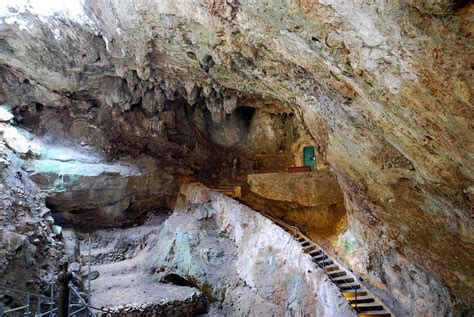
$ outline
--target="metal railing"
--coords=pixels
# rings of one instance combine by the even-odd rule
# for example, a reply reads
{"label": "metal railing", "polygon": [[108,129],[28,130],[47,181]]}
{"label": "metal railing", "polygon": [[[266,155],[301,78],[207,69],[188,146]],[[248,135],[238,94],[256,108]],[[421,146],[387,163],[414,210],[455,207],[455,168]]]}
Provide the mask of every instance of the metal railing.
{"label": "metal railing", "polygon": [[[4,305],[0,303],[0,317],[7,317],[20,312],[22,316],[47,317],[52,317],[57,315],[57,310],[58,310],[56,298],[57,294],[57,288],[54,282],[52,282],[49,297],[43,295],[11,288],[4,287],[0,287],[0,290],[25,295],[24,305],[6,310]],[[113,315],[117,315],[109,311],[91,306],[83,297],[75,285],[69,284],[69,311],[68,316],[74,317],[81,313],[81,316],[95,317],[97,315],[95,311],[99,311]]]}
{"label": "metal railing", "polygon": [[[315,243],[295,225],[291,225],[287,223],[278,217],[271,213],[259,211],[261,214],[277,224],[290,230],[292,233],[293,238],[301,237],[307,242],[314,247],[315,250],[319,250],[321,252],[322,264],[315,260],[314,261],[326,274],[331,281],[337,286],[338,284],[331,276],[330,272],[326,271],[326,260],[330,259],[321,247]],[[354,279],[352,283],[362,285],[356,276],[353,273],[353,276],[347,279],[345,278],[338,281],[346,282],[346,284],[354,294],[353,302],[354,304],[351,303],[352,297],[351,299],[347,299],[355,311],[358,313],[358,301],[357,297],[359,288],[354,288],[351,284],[350,279]]]}
{"label": "metal railing", "polygon": [[55,303],[55,286],[53,282],[50,285],[50,296],[48,297],[43,295],[11,288],[5,287],[0,287],[0,290],[19,294],[24,295],[24,304],[21,306],[9,309],[5,309],[4,305],[0,303],[0,317],[8,316],[14,313],[22,312],[23,316],[33,316],[37,317],[46,316],[53,316]]}

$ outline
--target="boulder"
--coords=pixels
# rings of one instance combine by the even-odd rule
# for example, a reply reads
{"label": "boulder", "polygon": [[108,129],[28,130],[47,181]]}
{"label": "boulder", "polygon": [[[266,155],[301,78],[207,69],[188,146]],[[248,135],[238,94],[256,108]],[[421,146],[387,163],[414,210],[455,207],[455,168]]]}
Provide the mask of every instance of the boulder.
{"label": "boulder", "polygon": [[17,128],[11,126],[7,126],[4,130],[3,135],[4,140],[7,146],[16,153],[20,155],[26,155],[29,151],[29,142],[27,138],[22,134],[21,134]]}
{"label": "boulder", "polygon": [[3,107],[0,107],[0,122],[7,122],[14,118],[13,114],[12,114],[7,110]]}

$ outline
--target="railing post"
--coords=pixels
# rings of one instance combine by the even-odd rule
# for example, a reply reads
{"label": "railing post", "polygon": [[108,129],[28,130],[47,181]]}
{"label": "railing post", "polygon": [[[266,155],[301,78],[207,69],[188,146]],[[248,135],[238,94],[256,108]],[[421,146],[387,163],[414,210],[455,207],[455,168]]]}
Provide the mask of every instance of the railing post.
{"label": "railing post", "polygon": [[4,306],[1,302],[0,304],[0,317],[4,317],[4,309],[5,311]]}
{"label": "railing post", "polygon": [[62,266],[62,272],[59,273],[57,278],[58,282],[58,286],[57,309],[57,317],[68,317],[69,313],[69,283],[72,279],[72,273],[68,272],[68,264],[66,261]]}
{"label": "railing post", "polygon": [[37,307],[35,316],[37,317],[41,316],[41,297],[38,297],[37,300]]}
{"label": "railing post", "polygon": [[50,317],[53,317],[54,299],[54,284],[53,277],[52,275],[50,284],[51,286],[50,293],[49,314]]}
{"label": "railing post", "polygon": [[92,304],[91,301],[91,237],[89,232],[88,237],[88,280],[87,278],[88,284],[88,293],[87,302],[90,306]]}
{"label": "railing post", "polygon": [[25,304],[26,308],[25,309],[24,316],[29,316],[31,315],[30,306],[30,294],[28,291],[25,298]]}

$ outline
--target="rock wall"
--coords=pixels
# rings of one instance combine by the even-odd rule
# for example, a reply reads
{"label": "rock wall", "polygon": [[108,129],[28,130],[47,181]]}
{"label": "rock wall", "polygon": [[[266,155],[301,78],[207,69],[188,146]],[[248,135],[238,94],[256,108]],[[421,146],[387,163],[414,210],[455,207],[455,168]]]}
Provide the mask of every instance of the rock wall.
{"label": "rock wall", "polygon": [[170,271],[183,277],[195,284],[215,302],[214,309],[225,315],[237,316],[248,315],[270,315],[355,316],[355,313],[338,289],[303,251],[301,246],[287,233],[267,219],[249,208],[221,194],[216,193],[196,184],[182,186],[179,205],[164,225],[157,243],[151,251],[155,256],[150,258],[157,271]]}
{"label": "rock wall", "polygon": [[[59,234],[54,225],[54,220],[50,211],[45,205],[45,197],[35,183],[28,179],[27,173],[22,169],[22,161],[19,156],[6,146],[4,136],[0,130],[0,277],[0,302],[7,307],[17,307],[24,303],[24,294],[9,291],[2,288],[10,288],[38,293],[47,293],[49,289],[49,284],[58,268],[59,263],[63,250],[63,244],[60,240]],[[7,125],[0,120],[0,128],[3,129]]]}
{"label": "rock wall", "polygon": [[[43,155],[36,159],[27,161],[24,166],[29,171],[29,176],[47,195],[46,201],[49,207],[55,211],[54,216],[59,223],[71,226],[91,229],[95,227],[112,227],[129,225],[137,221],[139,217],[149,211],[172,208],[177,192],[177,181],[171,170],[158,166],[151,158],[143,157],[132,162],[123,161],[108,163],[103,160],[92,157],[83,152],[75,151],[70,148],[63,147],[59,149],[62,157]],[[45,152],[53,152],[52,146],[45,145]]]}
{"label": "rock wall", "polygon": [[[19,106],[55,106],[64,111],[71,108],[89,109],[95,105],[106,105],[126,114],[140,100],[149,109],[158,109],[163,96],[169,99],[181,95],[192,105],[201,97],[215,122],[222,122],[225,115],[233,111],[240,97],[256,96],[279,100],[291,107],[324,152],[341,185],[348,208],[350,227],[347,234],[355,249],[351,257],[342,247],[337,250],[348,261],[358,263],[355,267],[369,282],[383,286],[389,294],[398,297],[410,314],[435,315],[442,309],[447,314],[462,314],[472,309],[474,284],[472,277],[473,232],[472,205],[473,196],[472,143],[472,14],[474,6],[466,1],[313,0],[309,1],[229,1],[217,0],[183,1],[111,1],[91,0],[65,7],[59,4],[25,6],[23,2],[0,4],[0,101]],[[391,282],[392,272],[397,272],[397,282]]]}
{"label": "rock wall", "polygon": [[[91,297],[92,305],[112,313],[128,316],[190,316],[195,316],[207,312],[209,303],[205,295],[189,283],[182,284],[167,280],[167,276],[160,272],[156,272],[149,264],[156,255],[149,251],[157,244],[163,224],[168,216],[164,214],[148,213],[147,218],[143,224],[125,228],[101,229],[86,233],[76,229],[68,229],[72,248],[68,249],[77,250],[69,259],[75,263],[70,267],[78,267],[78,272],[83,278],[84,285],[87,285],[87,277],[89,273],[89,259],[91,264],[90,272],[91,280]],[[102,316],[108,316],[104,312]]]}
{"label": "rock wall", "polygon": [[337,235],[347,227],[347,219],[343,195],[336,178],[329,170],[323,169],[312,172],[300,173],[275,173],[249,174],[247,180],[250,192],[244,191],[242,200],[251,207],[259,210],[271,212],[290,224],[296,225],[316,241],[322,238]]}

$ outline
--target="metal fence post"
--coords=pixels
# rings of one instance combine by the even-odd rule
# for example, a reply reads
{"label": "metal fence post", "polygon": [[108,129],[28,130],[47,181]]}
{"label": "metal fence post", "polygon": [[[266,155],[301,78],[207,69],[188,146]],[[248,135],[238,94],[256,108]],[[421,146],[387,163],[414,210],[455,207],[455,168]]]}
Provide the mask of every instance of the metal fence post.
{"label": "metal fence post", "polygon": [[59,273],[57,278],[58,282],[58,286],[57,309],[57,317],[68,317],[69,313],[69,283],[72,279],[72,273],[68,272],[68,264],[67,262],[62,265],[62,272]]}
{"label": "metal fence post", "polygon": [[49,316],[52,317],[53,317],[54,299],[54,286],[53,275],[51,278],[51,283],[50,298],[50,302],[49,306],[50,310]]}
{"label": "metal fence post", "polygon": [[88,293],[87,302],[90,306],[92,304],[91,301],[91,237],[89,232],[88,237],[88,280],[87,278],[88,284]]}
{"label": "metal fence post", "polygon": [[37,302],[37,307],[35,316],[39,316],[37,317],[41,316],[41,297],[38,297]]}
{"label": "metal fence post", "polygon": [[25,298],[25,304],[26,308],[25,309],[24,316],[29,316],[31,315],[30,306],[30,294],[28,291]]}

